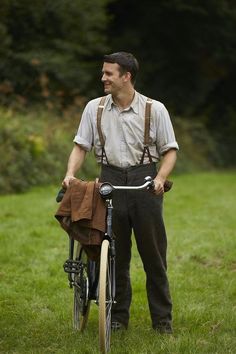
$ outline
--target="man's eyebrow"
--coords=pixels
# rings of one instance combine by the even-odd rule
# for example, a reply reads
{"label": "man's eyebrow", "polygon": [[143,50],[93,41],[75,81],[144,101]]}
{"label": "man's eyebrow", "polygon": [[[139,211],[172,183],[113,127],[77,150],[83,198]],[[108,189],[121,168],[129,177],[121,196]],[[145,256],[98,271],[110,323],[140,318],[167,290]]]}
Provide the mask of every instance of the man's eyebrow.
{"label": "man's eyebrow", "polygon": [[108,74],[113,72],[109,70],[102,70],[102,73],[108,73]]}

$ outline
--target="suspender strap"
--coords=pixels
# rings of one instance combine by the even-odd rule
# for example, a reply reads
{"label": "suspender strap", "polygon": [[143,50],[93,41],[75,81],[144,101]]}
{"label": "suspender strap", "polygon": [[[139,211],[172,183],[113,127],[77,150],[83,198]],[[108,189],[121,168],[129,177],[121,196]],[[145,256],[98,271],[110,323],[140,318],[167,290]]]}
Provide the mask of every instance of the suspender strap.
{"label": "suspender strap", "polygon": [[140,162],[140,164],[144,164],[144,160],[146,153],[148,156],[150,164],[152,161],[152,159],[149,148],[150,132],[150,126],[151,110],[152,100],[149,98],[148,98],[146,103],[145,110],[145,115],[144,134],[144,144],[143,153]]}
{"label": "suspender strap", "polygon": [[[146,103],[145,110],[145,114],[144,135],[144,146],[143,153],[141,159],[140,164],[143,164],[145,156],[147,153],[150,163],[152,162],[152,158],[149,150],[150,130],[150,125],[151,111],[152,99],[148,98]],[[108,165],[108,161],[106,155],[104,145],[105,147],[105,141],[102,133],[101,124],[102,113],[103,113],[106,96],[103,96],[100,101],[99,104],[97,111],[97,129],[102,149],[102,162],[101,160],[102,164],[105,157]]]}
{"label": "suspender strap", "polygon": [[145,122],[144,139],[144,146],[148,146],[149,145],[150,131],[150,124],[151,110],[152,100],[149,98],[148,98],[146,103],[145,112]]}
{"label": "suspender strap", "polygon": [[140,165],[142,165],[144,162],[145,155],[147,154],[149,159],[149,162],[152,163],[153,161],[152,162],[152,157],[148,146],[144,146],[142,156],[140,161]]}
{"label": "suspender strap", "polygon": [[101,124],[101,120],[103,111],[106,98],[106,96],[103,96],[100,101],[99,104],[97,112],[97,129],[99,137],[100,142],[102,147],[102,152],[101,161],[102,165],[105,158],[107,162],[107,164],[109,164],[108,161],[105,150],[104,145],[105,147],[105,141],[102,133]]}
{"label": "suspender strap", "polygon": [[100,141],[102,148],[104,148],[105,144],[105,140],[104,140],[101,128],[101,120],[104,107],[104,103],[105,103],[106,96],[105,96],[101,98],[98,108],[97,113],[97,128]]}

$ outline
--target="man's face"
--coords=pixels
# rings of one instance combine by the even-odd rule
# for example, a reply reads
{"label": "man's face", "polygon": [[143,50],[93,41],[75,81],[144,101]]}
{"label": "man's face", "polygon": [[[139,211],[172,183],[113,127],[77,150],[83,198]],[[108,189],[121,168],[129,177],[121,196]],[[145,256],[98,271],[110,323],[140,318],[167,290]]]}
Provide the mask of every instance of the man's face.
{"label": "man's face", "polygon": [[119,66],[117,63],[106,63],[106,61],[103,65],[102,72],[102,76],[101,81],[103,82],[104,86],[104,92],[107,94],[115,94],[120,91],[123,87],[126,80],[125,78],[127,74],[120,75]]}

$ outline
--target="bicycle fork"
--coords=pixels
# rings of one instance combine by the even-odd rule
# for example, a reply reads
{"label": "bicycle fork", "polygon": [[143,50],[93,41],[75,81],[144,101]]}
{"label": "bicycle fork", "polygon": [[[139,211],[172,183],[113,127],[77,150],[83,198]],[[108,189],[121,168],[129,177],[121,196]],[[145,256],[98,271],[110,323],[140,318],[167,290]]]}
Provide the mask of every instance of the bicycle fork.
{"label": "bicycle fork", "polygon": [[115,248],[115,240],[113,236],[112,229],[112,214],[113,210],[112,199],[108,199],[107,201],[106,199],[107,207],[107,230],[105,236],[109,241],[110,245],[110,249],[111,269],[111,273],[112,285],[111,283],[112,289],[111,287],[112,299],[113,303],[115,303],[115,294],[116,290],[115,277],[115,255],[116,257]]}

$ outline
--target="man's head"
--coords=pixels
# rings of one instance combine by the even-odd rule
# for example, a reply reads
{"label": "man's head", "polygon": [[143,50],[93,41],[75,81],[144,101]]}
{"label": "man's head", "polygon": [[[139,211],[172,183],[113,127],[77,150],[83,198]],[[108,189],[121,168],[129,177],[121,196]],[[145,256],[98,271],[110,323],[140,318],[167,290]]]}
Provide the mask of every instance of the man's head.
{"label": "man's head", "polygon": [[121,76],[127,73],[130,73],[130,79],[133,86],[134,86],[137,74],[139,69],[139,65],[137,60],[131,53],[123,52],[118,52],[107,55],[104,56],[104,63],[111,63],[118,64],[119,70]]}

